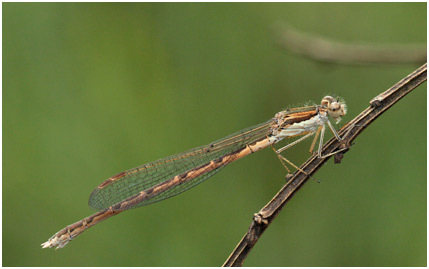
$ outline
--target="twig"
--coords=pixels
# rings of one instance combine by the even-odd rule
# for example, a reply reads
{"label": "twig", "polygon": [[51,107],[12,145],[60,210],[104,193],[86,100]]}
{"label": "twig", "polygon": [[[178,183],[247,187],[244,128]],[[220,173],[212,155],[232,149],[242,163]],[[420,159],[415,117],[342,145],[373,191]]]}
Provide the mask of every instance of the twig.
{"label": "twig", "polygon": [[280,45],[284,48],[293,52],[310,58],[316,60],[324,62],[346,64],[397,64],[414,63],[421,64],[426,62],[427,54],[426,45],[403,45],[391,46],[352,44],[348,44],[301,32],[290,26],[280,26],[278,31]]}
{"label": "twig", "polygon": [[[251,250],[263,233],[279,213],[283,207],[303,185],[311,175],[315,173],[330,157],[324,158],[319,158],[314,154],[294,174],[289,180],[267,205],[254,215],[253,220],[247,232],[226,261],[223,266],[242,266],[247,256]],[[334,159],[335,163],[339,163],[344,155],[349,149],[356,137],[378,117],[402,98],[422,83],[427,80],[427,63],[419,68],[386,91],[373,98],[370,102],[370,106],[351,121],[341,128],[338,133],[343,140],[341,143],[334,137],[324,144],[322,155],[326,155],[339,149],[346,149],[335,155]],[[299,172],[303,170],[306,174]]]}

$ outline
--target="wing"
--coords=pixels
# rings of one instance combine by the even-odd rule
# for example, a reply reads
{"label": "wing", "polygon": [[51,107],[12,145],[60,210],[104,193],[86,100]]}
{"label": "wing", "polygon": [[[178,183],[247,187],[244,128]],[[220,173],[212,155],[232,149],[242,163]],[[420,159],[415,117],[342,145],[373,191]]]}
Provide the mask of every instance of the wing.
{"label": "wing", "polygon": [[[98,186],[91,194],[89,198],[89,207],[96,210],[104,210],[158,184],[209,162],[233,152],[264,138],[271,134],[271,128],[273,121],[272,119],[266,122],[240,131],[202,147],[195,148],[185,152],[167,157],[120,173],[110,178]],[[226,165],[205,173],[189,181],[173,187],[152,197],[143,200],[139,203],[124,209],[135,208],[157,202],[171,197],[181,193],[199,184],[213,175]]]}

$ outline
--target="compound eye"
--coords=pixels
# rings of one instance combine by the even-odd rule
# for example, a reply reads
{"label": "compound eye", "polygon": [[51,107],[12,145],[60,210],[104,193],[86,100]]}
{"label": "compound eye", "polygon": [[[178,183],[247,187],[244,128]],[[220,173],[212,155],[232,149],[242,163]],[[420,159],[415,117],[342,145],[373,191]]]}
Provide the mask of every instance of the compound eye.
{"label": "compound eye", "polygon": [[340,109],[340,104],[336,103],[338,102],[333,102],[332,104],[331,102],[330,109],[330,110],[334,112]]}

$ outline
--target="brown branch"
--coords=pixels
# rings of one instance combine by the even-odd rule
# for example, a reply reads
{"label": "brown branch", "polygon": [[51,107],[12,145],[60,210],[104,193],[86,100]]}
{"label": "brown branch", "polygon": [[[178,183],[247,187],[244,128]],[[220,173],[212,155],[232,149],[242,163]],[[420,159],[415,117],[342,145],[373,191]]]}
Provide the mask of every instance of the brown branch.
{"label": "brown branch", "polygon": [[396,46],[352,44],[348,44],[301,32],[290,26],[281,26],[279,32],[278,37],[280,45],[285,49],[312,59],[324,62],[344,64],[401,64],[414,63],[421,64],[427,61],[427,49],[426,45],[396,45]]}
{"label": "brown branch", "polygon": [[[289,180],[267,205],[254,215],[253,220],[247,232],[226,261],[223,266],[242,266],[247,256],[258,240],[286,204],[308,179],[310,175],[314,174],[330,157],[324,158],[319,158],[314,154],[299,168],[307,173],[305,174],[297,170]],[[344,155],[349,149],[356,137],[378,117],[395,104],[402,98],[422,83],[427,80],[427,63],[419,68],[386,91],[373,98],[370,102],[370,106],[362,112],[351,121],[341,128],[338,134],[344,139],[341,143],[334,137],[324,144],[322,155],[326,155],[339,149],[346,149],[335,155],[334,159],[335,163],[339,163]]]}

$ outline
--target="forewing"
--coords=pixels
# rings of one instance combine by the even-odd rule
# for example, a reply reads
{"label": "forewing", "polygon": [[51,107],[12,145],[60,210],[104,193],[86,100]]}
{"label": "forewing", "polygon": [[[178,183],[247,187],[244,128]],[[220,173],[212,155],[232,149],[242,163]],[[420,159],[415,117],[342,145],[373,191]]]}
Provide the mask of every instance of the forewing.
{"label": "forewing", "polygon": [[[110,178],[98,186],[91,194],[89,200],[89,205],[92,209],[99,210],[106,209],[131,197],[164,181],[203,165],[211,161],[245,147],[247,145],[267,137],[271,133],[272,120],[266,122],[240,131],[202,147],[195,148],[188,151],[161,159],[118,174]],[[225,166],[222,166],[217,169],[202,174],[194,179],[173,187],[157,195],[142,201],[125,209],[135,208],[169,198],[187,190],[195,186],[216,173]]]}

